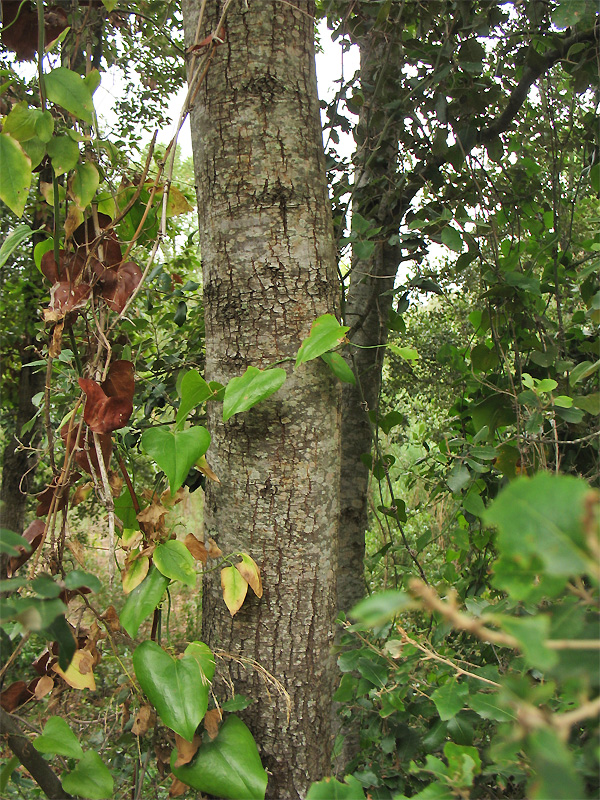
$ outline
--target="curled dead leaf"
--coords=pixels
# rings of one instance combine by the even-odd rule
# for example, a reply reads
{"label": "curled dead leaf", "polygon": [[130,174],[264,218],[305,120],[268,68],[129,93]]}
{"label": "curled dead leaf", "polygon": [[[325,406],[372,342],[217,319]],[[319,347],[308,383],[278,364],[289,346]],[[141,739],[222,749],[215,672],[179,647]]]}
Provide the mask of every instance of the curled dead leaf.
{"label": "curled dead leaf", "polygon": [[114,632],[120,630],[120,623],[118,614],[115,609],[113,605],[109,605],[99,618],[105,621],[111,631]]}
{"label": "curled dead leaf", "polygon": [[137,713],[132,726],[132,733],[137,736],[143,736],[149,729],[153,728],[156,722],[156,714],[152,706],[146,704],[146,705],[141,706]]}
{"label": "curled dead leaf", "polygon": [[53,678],[48,675],[42,675],[39,679],[35,687],[34,693],[36,700],[39,700],[51,692],[54,687],[55,682]]}
{"label": "curled dead leaf", "polygon": [[181,766],[190,762],[195,755],[202,741],[201,736],[195,734],[191,743],[178,734],[175,734],[175,739],[177,751],[177,758],[174,764],[175,767]]}
{"label": "curled dead leaf", "polygon": [[169,797],[176,797],[180,796],[186,792],[189,787],[179,779],[173,776],[173,781],[169,790]]}
{"label": "curled dead leaf", "polygon": [[222,711],[218,708],[207,711],[203,719],[204,726],[211,740],[213,740],[217,737],[222,719]]}
{"label": "curled dead leaf", "polygon": [[195,559],[201,561],[205,566],[208,558],[208,552],[204,544],[191,533],[188,533],[184,541],[184,544]]}
{"label": "curled dead leaf", "polygon": [[218,558],[223,555],[223,551],[219,548],[217,544],[213,538],[209,538],[209,542],[208,557],[211,558]]}

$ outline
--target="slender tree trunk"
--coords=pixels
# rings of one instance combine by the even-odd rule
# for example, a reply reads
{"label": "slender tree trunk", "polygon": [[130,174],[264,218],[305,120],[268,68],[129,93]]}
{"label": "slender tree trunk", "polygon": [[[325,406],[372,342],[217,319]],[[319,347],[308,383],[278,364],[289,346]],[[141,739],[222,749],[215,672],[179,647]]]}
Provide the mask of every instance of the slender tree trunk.
{"label": "slender tree trunk", "polygon": [[338,584],[338,607],[346,612],[366,594],[363,568],[365,552],[365,532],[368,526],[368,497],[369,471],[361,459],[362,454],[370,454],[373,446],[372,425],[367,412],[377,412],[389,314],[392,304],[392,295],[384,294],[393,288],[401,254],[400,245],[389,245],[388,240],[391,233],[398,230],[399,223],[397,197],[391,203],[397,178],[398,131],[380,108],[386,81],[386,71],[398,66],[388,64],[387,43],[377,30],[360,41],[360,63],[361,85],[365,102],[361,109],[358,128],[363,143],[355,156],[357,188],[353,195],[353,210],[382,228],[372,255],[368,260],[353,259],[350,283],[345,306],[345,323],[351,327],[350,338],[353,345],[350,349],[357,378],[357,385],[344,384],[342,411],[342,431],[341,506]]}
{"label": "slender tree trunk", "polygon": [[[251,365],[265,368],[283,359],[293,359],[312,322],[323,313],[336,313],[335,253],[327,192],[315,77],[313,3],[307,0],[285,3],[265,1],[231,5],[224,44],[218,47],[192,113],[192,136],[200,218],[206,328],[206,378],[225,383]],[[234,619],[224,606],[218,574],[208,573],[203,596],[203,639],[224,652],[218,668],[227,672],[237,691],[257,701],[245,713],[269,773],[268,798],[304,798],[311,782],[329,773],[332,738],[331,700],[336,672],[332,654],[339,505],[339,388],[320,358],[293,371],[291,360],[283,362],[289,377],[276,396],[223,424],[220,403],[210,406],[209,422],[213,442],[207,458],[222,483],[208,486],[205,507],[205,531],[227,553],[247,551],[261,566],[264,588],[262,600],[250,595]],[[197,28],[198,0],[184,2],[184,17],[189,45]],[[215,30],[219,3],[209,0],[200,38]],[[284,687],[291,706],[273,683],[267,683],[251,662],[256,662]]]}

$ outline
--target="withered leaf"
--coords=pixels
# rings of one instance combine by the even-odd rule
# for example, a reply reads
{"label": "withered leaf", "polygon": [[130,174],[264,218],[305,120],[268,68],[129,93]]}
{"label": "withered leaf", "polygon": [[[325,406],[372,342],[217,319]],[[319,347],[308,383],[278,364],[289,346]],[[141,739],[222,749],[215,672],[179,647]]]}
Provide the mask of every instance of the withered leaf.
{"label": "withered leaf", "polygon": [[137,736],[143,736],[149,729],[153,728],[156,722],[156,714],[152,706],[147,704],[140,707],[133,722],[132,733]]}
{"label": "withered leaf", "polygon": [[103,613],[100,618],[105,620],[110,630],[113,632],[120,630],[120,623],[118,614],[115,609],[113,605],[109,605]]}
{"label": "withered leaf", "polygon": [[218,546],[213,538],[209,538],[209,542],[208,557],[211,558],[218,558],[222,556],[223,552]]}
{"label": "withered leaf", "polygon": [[21,680],[13,683],[0,693],[0,706],[9,713],[13,711],[33,696],[33,693],[30,691],[26,682]]}
{"label": "withered leaf", "polygon": [[194,735],[192,742],[189,742],[178,734],[175,734],[175,738],[177,751],[177,758],[174,764],[175,767],[181,766],[190,762],[196,753],[202,741],[201,736],[197,735]]}
{"label": "withered leaf", "polygon": [[169,790],[169,797],[176,797],[180,796],[186,792],[189,787],[184,783],[177,778],[173,777],[173,781]]}
{"label": "withered leaf", "polygon": [[205,565],[206,565],[208,557],[208,552],[204,544],[191,533],[189,533],[183,542],[194,558],[200,561]]}
{"label": "withered leaf", "polygon": [[42,520],[36,519],[24,531],[23,536],[31,546],[29,552],[23,545],[18,545],[17,548],[19,555],[11,557],[8,562],[7,571],[8,577],[12,576],[20,566],[27,562],[41,544],[43,539],[45,524]]}
{"label": "withered leaf", "polygon": [[216,708],[207,711],[203,719],[204,726],[211,740],[213,740],[217,737],[222,719],[222,713],[220,709]]}
{"label": "withered leaf", "polygon": [[54,687],[54,682],[53,678],[48,675],[42,675],[39,679],[35,687],[34,694],[36,699],[39,700],[51,692]]}
{"label": "withered leaf", "polygon": [[129,299],[139,284],[142,278],[142,272],[138,265],[133,262],[125,262],[118,267],[116,271],[116,282],[110,285],[106,285],[101,289],[100,294],[106,301],[109,308],[118,313],[123,311]]}

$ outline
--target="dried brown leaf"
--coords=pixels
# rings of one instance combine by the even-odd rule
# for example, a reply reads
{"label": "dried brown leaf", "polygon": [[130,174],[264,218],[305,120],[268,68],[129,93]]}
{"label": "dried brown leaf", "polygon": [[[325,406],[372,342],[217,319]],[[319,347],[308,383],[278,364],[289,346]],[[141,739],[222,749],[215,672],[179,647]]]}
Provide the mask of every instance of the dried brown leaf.
{"label": "dried brown leaf", "polygon": [[220,709],[216,708],[207,711],[203,719],[204,726],[211,740],[213,740],[217,737],[222,717],[222,713]]}
{"label": "dried brown leaf", "polygon": [[211,558],[218,558],[222,556],[223,552],[218,546],[213,538],[209,538],[209,542],[208,557]]}
{"label": "dried brown leaf", "polygon": [[53,678],[48,675],[42,675],[39,679],[35,687],[34,693],[36,700],[39,700],[51,692],[54,687],[55,682]]}
{"label": "dried brown leaf", "polygon": [[197,735],[194,736],[192,742],[186,740],[178,734],[175,734],[175,738],[177,751],[177,758],[174,764],[175,767],[181,766],[190,762],[196,753],[202,741],[201,736]]}
{"label": "dried brown leaf", "polygon": [[137,736],[143,736],[149,729],[153,728],[156,722],[156,714],[151,705],[142,705],[138,711],[134,720],[132,728],[132,733]]}
{"label": "dried brown leaf", "polygon": [[194,558],[200,561],[205,565],[206,565],[208,557],[208,552],[204,544],[191,533],[188,533],[184,541],[185,545]]}

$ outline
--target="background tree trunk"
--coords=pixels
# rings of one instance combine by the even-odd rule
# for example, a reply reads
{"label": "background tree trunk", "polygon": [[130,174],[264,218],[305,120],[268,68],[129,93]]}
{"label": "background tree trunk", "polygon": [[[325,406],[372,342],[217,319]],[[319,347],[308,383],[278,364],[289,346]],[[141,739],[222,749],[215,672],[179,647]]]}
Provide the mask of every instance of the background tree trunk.
{"label": "background tree trunk", "polygon": [[[192,135],[199,208],[206,328],[206,378],[225,383],[251,365],[265,368],[283,359],[292,359],[315,318],[324,313],[334,313],[337,292],[335,253],[327,192],[315,76],[313,3],[300,0],[298,7],[274,1],[231,6],[224,44],[218,47],[192,113]],[[207,458],[222,483],[208,486],[205,507],[205,531],[227,553],[246,550],[262,567],[264,598],[249,597],[233,620],[223,602],[218,573],[208,573],[203,596],[203,639],[228,654],[219,661],[219,670],[228,672],[237,692],[258,700],[244,715],[258,741],[265,766],[271,773],[266,796],[274,798],[304,797],[311,782],[329,773],[332,732],[331,702],[336,672],[332,656],[337,536],[339,509],[339,388],[320,359],[294,371],[287,360],[288,379],[276,396],[223,424],[220,403],[209,409],[209,425],[213,441]],[[197,29],[198,2],[183,2],[188,45]],[[285,687],[291,704],[251,666],[254,659]],[[215,29],[219,3],[209,1],[201,38]]]}
{"label": "background tree trunk", "polygon": [[344,322],[351,327],[349,338],[354,346],[350,350],[357,379],[357,385],[344,384],[342,410],[341,510],[338,585],[338,608],[347,611],[365,595],[364,565],[365,547],[365,532],[368,526],[368,499],[369,469],[361,460],[362,455],[371,453],[373,445],[369,411],[377,412],[392,296],[384,293],[393,288],[401,256],[401,246],[388,243],[389,236],[399,227],[397,190],[398,128],[382,110],[385,100],[387,86],[395,76],[399,62],[395,62],[381,31],[376,29],[360,40],[360,78],[364,101],[359,115],[358,134],[362,143],[355,156],[355,179],[357,186],[353,194],[352,210],[381,227],[372,256],[367,261],[354,258],[344,312]]}

